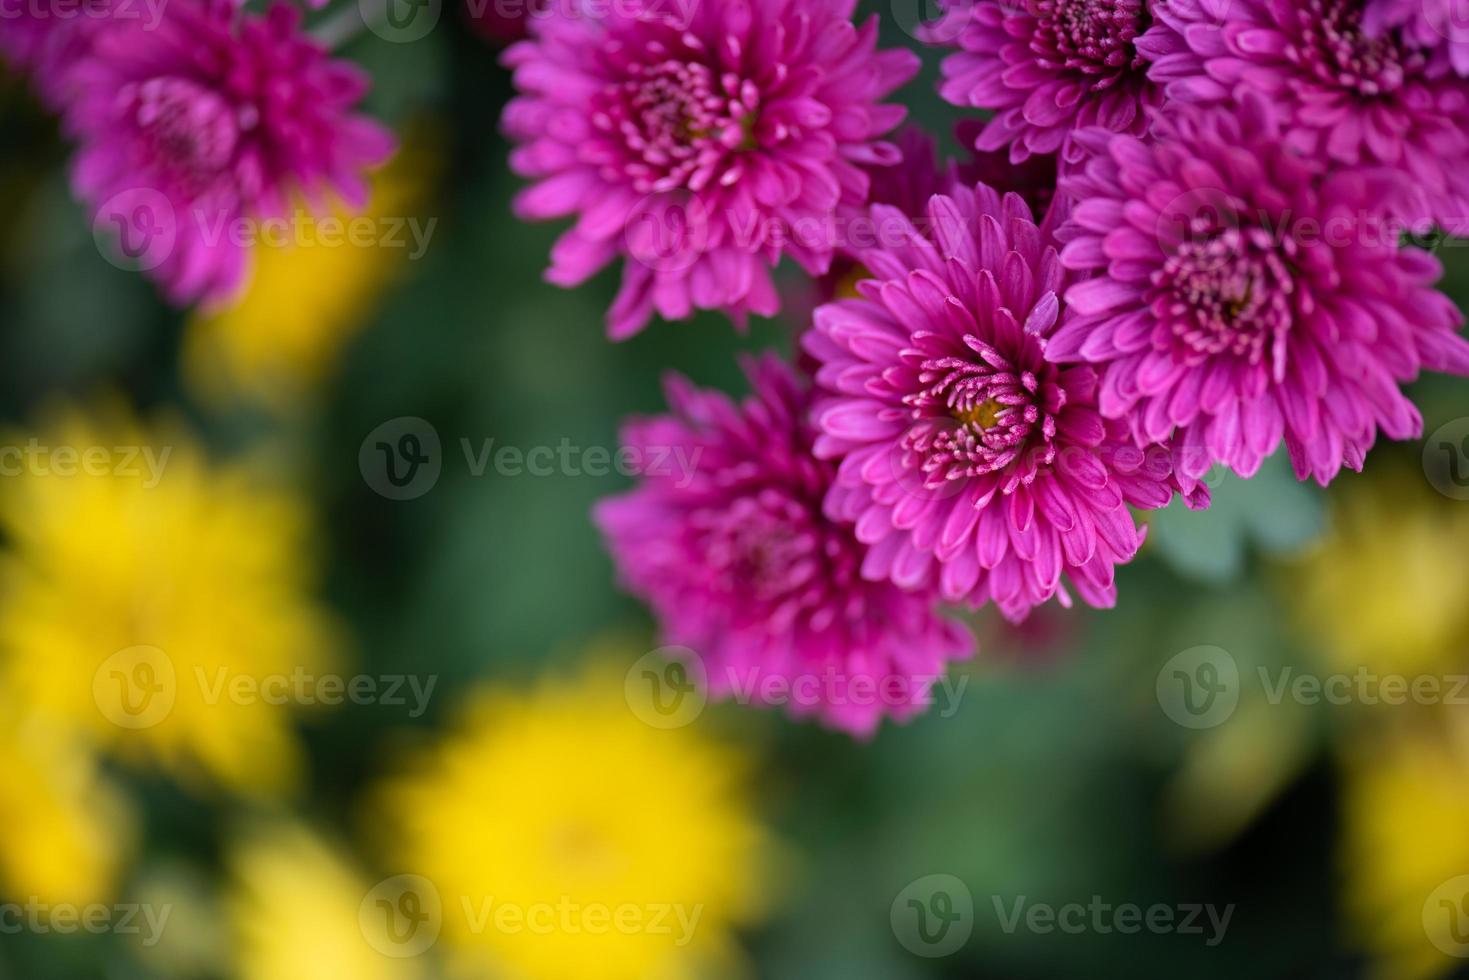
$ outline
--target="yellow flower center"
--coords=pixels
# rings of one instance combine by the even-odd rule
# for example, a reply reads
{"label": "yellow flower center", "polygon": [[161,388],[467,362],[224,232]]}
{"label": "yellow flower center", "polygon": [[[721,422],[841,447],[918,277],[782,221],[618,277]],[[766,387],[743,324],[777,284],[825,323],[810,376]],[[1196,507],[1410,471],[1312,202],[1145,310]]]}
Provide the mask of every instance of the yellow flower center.
{"label": "yellow flower center", "polygon": [[988,430],[998,424],[998,416],[1004,407],[996,399],[990,398],[975,406],[964,410],[957,410],[952,413],[957,420],[983,430]]}

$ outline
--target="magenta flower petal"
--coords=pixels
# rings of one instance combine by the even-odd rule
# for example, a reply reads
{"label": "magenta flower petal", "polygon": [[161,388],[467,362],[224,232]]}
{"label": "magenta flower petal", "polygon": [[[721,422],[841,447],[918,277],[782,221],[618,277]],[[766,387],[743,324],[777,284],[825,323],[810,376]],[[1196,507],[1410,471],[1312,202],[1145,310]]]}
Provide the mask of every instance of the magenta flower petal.
{"label": "magenta flower petal", "polygon": [[854,27],[851,0],[753,0],[747,3],[615,5],[603,13],[570,1],[531,21],[531,39],[512,46],[504,55],[520,94],[506,107],[502,126],[517,146],[511,158],[512,169],[534,182],[516,199],[517,214],[530,221],[576,216],[577,222],[554,251],[547,279],[562,285],[582,282],[615,258],[624,259],[621,289],[607,318],[614,339],[637,333],[655,313],[669,320],[684,319],[698,309],[721,309],[742,324],[747,314],[773,315],[780,304],[769,273],[787,255],[813,276],[827,272],[837,243],[830,227],[842,210],[865,203],[869,187],[868,166],[897,164],[900,152],[879,138],[902,120],[904,109],[880,101],[917,72],[918,58],[910,52],[876,50],[876,19]]}
{"label": "magenta flower petal", "polygon": [[72,177],[76,192],[93,208],[99,222],[118,224],[124,235],[165,244],[147,265],[175,304],[222,302],[232,296],[243,283],[251,238],[240,223],[285,215],[298,194],[317,206],[333,193],[351,206],[366,203],[365,171],[390,157],[395,141],[385,129],[353,112],[369,86],[365,73],[334,59],[300,29],[300,11],[280,3],[260,15],[240,13],[231,2],[172,0],[156,28],[137,20],[126,21],[94,39],[90,52],[72,70],[77,95],[67,108],[66,125],[79,144]]}
{"label": "magenta flower petal", "polygon": [[1469,24],[1464,23],[1454,0],[1366,0],[1362,23],[1368,34],[1379,37],[1398,29],[1404,42],[1430,52],[1431,68],[1435,74],[1452,72],[1461,77],[1469,77]]}
{"label": "magenta flower petal", "polygon": [[1279,107],[1249,94],[1237,110],[1182,106],[1156,125],[1154,143],[1112,134],[1082,172],[1062,179],[1062,192],[1081,203],[1061,231],[1063,265],[1087,277],[1066,292],[1068,309],[1047,353],[1054,362],[1085,362],[1101,372],[1099,407],[1104,416],[1128,424],[1136,440],[1174,440],[1179,473],[1188,484],[1217,461],[1248,477],[1284,440],[1298,476],[1327,484],[1344,465],[1358,470],[1379,429],[1393,439],[1414,438],[1422,426],[1417,410],[1399,389],[1425,369],[1469,374],[1469,343],[1456,333],[1463,319],[1451,301],[1433,287],[1442,269],[1427,252],[1398,246],[1399,225],[1385,215],[1402,190],[1401,177],[1387,170],[1324,169],[1294,149]]}
{"label": "magenta flower petal", "polygon": [[975,135],[974,147],[982,152],[1005,151],[1016,164],[1034,155],[1059,155],[1064,169],[1078,162],[1086,151],[1071,138],[1076,129],[1098,125],[1110,131],[1142,134],[1146,125],[1146,110],[1162,103],[1161,89],[1148,79],[1144,53],[1136,43],[1152,22],[1144,0],[1039,0],[1021,4],[1003,0],[941,0],[945,16],[925,27],[922,37],[930,42],[959,48],[943,61],[941,95],[953,105],[989,110],[994,114]]}
{"label": "magenta flower petal", "polygon": [[[1167,446],[1136,447],[1124,425],[1104,422],[1097,409],[1098,379],[1090,367],[1064,367],[1045,360],[1068,280],[1055,247],[1018,194],[1003,196],[982,184],[932,198],[920,228],[909,222],[905,235],[858,254],[875,278],[858,285],[859,298],[832,302],[819,309],[803,347],[817,365],[816,455],[838,461],[837,481],[826,498],[830,518],[855,522],[859,538],[871,545],[862,575],[912,588],[937,588],[945,599],[979,605],[991,600],[1013,621],[1053,596],[1070,603],[1068,586],[1093,605],[1112,605],[1114,567],[1133,558],[1143,538],[1127,507],[1163,507],[1176,489]],[[874,218],[898,227],[904,219],[890,208],[873,207]]]}
{"label": "magenta flower petal", "polygon": [[1380,5],[1368,4],[1366,14],[1360,0],[1312,0],[1298,4],[1261,0],[1172,0],[1155,5],[1156,24],[1137,42],[1152,58],[1151,76],[1173,100],[1234,107],[1247,92],[1271,102],[1287,143],[1320,171],[1349,166],[1380,166],[1394,169],[1409,179],[1408,193],[1395,207],[1396,216],[1417,226],[1436,224],[1456,234],[1469,233],[1469,169],[1462,165],[1469,153],[1469,103],[1462,80],[1449,70],[1402,11],[1410,7],[1425,12],[1438,7],[1439,0],[1393,0],[1390,14]]}
{"label": "magenta flower petal", "polygon": [[867,550],[848,521],[824,517],[821,503],[833,486],[835,467],[812,456],[812,432],[807,421],[810,395],[790,368],[769,355],[746,366],[755,391],[742,405],[675,377],[667,388],[673,414],[632,423],[624,429],[623,447],[645,462],[639,487],[627,494],[599,502],[593,516],[607,539],[623,584],[653,607],[666,642],[688,647],[699,653],[714,696],[761,695],[769,678],[783,679],[790,711],[857,735],[871,735],[884,716],[903,719],[923,711],[948,661],[972,654],[972,635],[935,611],[933,591],[906,593],[890,583],[864,581],[860,572]]}

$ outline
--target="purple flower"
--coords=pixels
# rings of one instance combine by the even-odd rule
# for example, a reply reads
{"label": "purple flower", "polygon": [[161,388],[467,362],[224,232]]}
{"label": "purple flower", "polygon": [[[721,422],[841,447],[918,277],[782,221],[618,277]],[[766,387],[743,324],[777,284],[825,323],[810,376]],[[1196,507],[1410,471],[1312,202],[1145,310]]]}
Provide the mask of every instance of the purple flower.
{"label": "purple flower", "polygon": [[557,15],[533,19],[532,39],[515,45],[504,56],[521,94],[506,109],[503,126],[519,147],[510,155],[512,168],[535,182],[516,199],[516,212],[525,219],[578,218],[553,249],[547,280],[562,286],[578,285],[615,258],[623,257],[622,287],[607,317],[613,338],[632,336],[656,313],[670,320],[686,318],[695,309],[722,309],[741,323],[748,312],[772,315],[780,304],[769,271],[786,254],[814,276],[827,271],[837,239],[830,226],[841,209],[865,202],[870,182],[863,165],[898,162],[896,147],[876,139],[902,121],[904,108],[879,102],[915,73],[919,59],[907,50],[876,52],[876,17],[859,29],[850,22],[855,0],[748,0],[692,4],[681,17],[670,0],[647,0],[646,10],[629,14],[627,2],[600,18],[573,0],[563,0]]}
{"label": "purple flower", "polygon": [[1418,436],[1423,422],[1400,388],[1423,368],[1469,373],[1469,345],[1455,333],[1462,319],[1452,303],[1432,287],[1442,269],[1427,252],[1398,246],[1399,227],[1377,216],[1399,188],[1397,175],[1380,170],[1323,169],[1316,159],[1292,152],[1273,104],[1250,96],[1233,110],[1182,107],[1156,127],[1156,143],[1100,132],[1083,134],[1094,153],[1083,173],[1063,179],[1062,192],[1079,202],[1060,234],[1066,267],[1091,276],[1068,290],[1069,313],[1046,353],[1055,362],[1088,362],[1103,370],[1099,406],[1108,418],[1127,420],[1137,440],[1176,439],[1179,472],[1186,482],[1197,478],[1216,460],[1248,478],[1284,439],[1298,475],[1326,484],[1344,464],[1359,470],[1379,428],[1394,440]]}
{"label": "purple flower", "polygon": [[808,423],[809,395],[792,369],[770,355],[746,365],[754,393],[740,406],[721,393],[700,390],[676,376],[666,386],[673,414],[627,424],[622,443],[646,463],[639,488],[597,504],[594,518],[607,538],[624,585],[652,605],[666,642],[690,647],[699,653],[713,694],[719,698],[745,691],[758,700],[772,678],[788,683],[791,714],[818,716],[824,723],[857,735],[871,735],[885,714],[901,720],[922,711],[948,660],[970,656],[973,638],[965,629],[935,612],[931,594],[907,594],[890,584],[864,581],[860,574],[864,551],[849,523],[827,519],[820,508],[834,476],[833,467],[811,455],[813,434]]}
{"label": "purple flower", "polygon": [[840,461],[836,482],[826,497],[827,516],[855,524],[857,538],[869,546],[861,573],[871,581],[889,580],[906,590],[938,586],[944,598],[978,605],[991,600],[1014,621],[1054,595],[1070,603],[1062,573],[1089,604],[1107,607],[1115,602],[1114,567],[1134,557],[1144,537],[1127,508],[1166,506],[1174,490],[1167,448],[1136,448],[1123,425],[1105,423],[1096,408],[1097,378],[1091,367],[1052,365],[1043,356],[1061,311],[1064,272],[1054,247],[1017,194],[1003,196],[983,184],[932,199],[921,232],[892,207],[874,206],[874,221],[906,233],[860,255],[874,279],[858,284],[859,299],[835,301],[820,308],[803,343],[819,366],[816,455]]}
{"label": "purple flower", "polygon": [[78,92],[66,122],[79,144],[73,179],[76,192],[95,209],[97,223],[119,229],[121,250],[133,259],[136,248],[174,303],[219,302],[229,298],[242,284],[250,241],[240,224],[288,215],[298,193],[317,206],[334,194],[353,207],[366,203],[365,171],[390,156],[394,139],[381,126],[353,112],[369,86],[365,73],[344,62],[332,60],[323,47],[300,31],[300,11],[279,3],[262,15],[242,14],[227,2],[172,0],[155,30],[138,21],[96,37],[91,53],[75,70]]}
{"label": "purple flower", "polygon": [[1406,174],[1414,189],[1398,207],[1398,216],[1420,228],[1435,223],[1454,233],[1469,231],[1469,98],[1460,79],[1432,70],[1429,54],[1397,29],[1375,35],[1364,29],[1361,0],[1167,0],[1156,7],[1157,24],[1137,43],[1153,63],[1149,73],[1172,100],[1234,106],[1248,92],[1267,97],[1278,113],[1285,141],[1322,170],[1343,166],[1382,165]]}
{"label": "purple flower", "polygon": [[1145,109],[1161,103],[1161,93],[1148,78],[1143,57],[1134,42],[1151,24],[1145,0],[1028,0],[1022,4],[1006,0],[941,0],[946,15],[926,28],[923,39],[960,48],[943,61],[941,95],[953,105],[993,110],[995,114],[979,133],[975,146],[980,151],[1008,150],[1012,163],[1036,154],[1059,154],[1065,166],[1078,162],[1080,150],[1068,137],[1077,127],[1100,126],[1113,131],[1141,133],[1146,125]]}
{"label": "purple flower", "polygon": [[1432,53],[1432,70],[1436,72],[1452,71],[1462,77],[1469,76],[1469,21],[1464,20],[1459,8],[1463,0],[1366,0],[1362,22],[1367,32],[1375,38],[1400,29],[1403,41],[1407,44],[1422,48]]}

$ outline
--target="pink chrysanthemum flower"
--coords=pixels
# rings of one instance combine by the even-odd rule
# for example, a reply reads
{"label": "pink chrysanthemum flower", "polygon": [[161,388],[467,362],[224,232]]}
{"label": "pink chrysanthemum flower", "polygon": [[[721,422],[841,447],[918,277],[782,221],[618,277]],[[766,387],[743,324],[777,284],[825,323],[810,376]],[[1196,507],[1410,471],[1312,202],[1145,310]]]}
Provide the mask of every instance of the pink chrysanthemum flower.
{"label": "pink chrysanthemum flower", "polygon": [[1432,70],[1430,54],[1396,29],[1376,36],[1364,29],[1361,0],[1168,0],[1155,6],[1156,25],[1137,43],[1152,61],[1150,74],[1172,100],[1232,106],[1251,91],[1269,100],[1277,110],[1287,143],[1322,170],[1346,166],[1387,166],[1406,174],[1414,189],[1399,208],[1399,217],[1422,228],[1434,223],[1458,235],[1469,229],[1469,99],[1459,78]]}
{"label": "pink chrysanthemum flower", "polygon": [[241,223],[288,216],[298,193],[317,206],[333,193],[350,206],[361,206],[369,193],[364,173],[390,156],[394,143],[388,131],[353,111],[369,87],[366,73],[345,62],[333,60],[321,45],[300,31],[300,11],[279,3],[262,15],[246,14],[219,0],[172,0],[155,30],[138,23],[96,37],[90,55],[74,70],[79,91],[66,120],[79,145],[73,176],[75,190],[95,209],[97,223],[118,229],[122,250],[132,258],[143,257],[171,301],[180,304],[225,301],[242,285],[251,237]]}
{"label": "pink chrysanthemum flower", "polygon": [[810,395],[791,368],[770,355],[746,365],[754,393],[740,406],[721,393],[700,390],[678,377],[666,385],[673,414],[627,424],[622,441],[646,463],[641,485],[630,493],[601,502],[594,511],[626,587],[651,604],[666,641],[698,652],[714,697],[745,693],[758,699],[770,677],[788,683],[791,714],[817,716],[826,724],[860,736],[871,734],[884,716],[903,719],[923,711],[948,661],[971,655],[972,635],[934,610],[933,595],[906,593],[890,584],[864,581],[859,573],[864,552],[850,524],[827,519],[821,505],[834,476],[833,466],[814,458],[808,416]]}
{"label": "pink chrysanthemum flower", "polygon": [[761,0],[683,5],[647,0],[646,12],[627,12],[632,3],[616,4],[606,16],[595,16],[582,4],[564,0],[557,15],[532,18],[532,39],[515,45],[504,56],[521,94],[506,109],[503,126],[519,146],[510,156],[513,169],[536,182],[518,197],[515,210],[524,219],[578,218],[554,248],[547,280],[566,287],[579,284],[618,256],[624,257],[622,287],[607,317],[614,339],[637,333],[655,312],[669,320],[683,319],[696,309],[722,309],[742,323],[746,313],[774,314],[779,304],[769,270],[786,254],[814,276],[826,272],[838,237],[831,226],[842,208],[865,203],[869,182],[863,164],[898,162],[897,148],[878,139],[903,119],[904,108],[879,102],[918,70],[918,57],[906,50],[876,52],[876,17],[857,29],[850,20],[856,0]]}
{"label": "pink chrysanthemum flower", "polygon": [[1404,42],[1432,53],[1431,69],[1435,72],[1451,71],[1462,77],[1469,76],[1469,22],[1465,22],[1457,9],[1460,0],[1366,0],[1362,24],[1371,36],[1381,36],[1399,29]]}
{"label": "pink chrysanthemum flower", "polygon": [[1432,255],[1398,245],[1398,227],[1375,216],[1399,189],[1399,176],[1387,171],[1326,170],[1282,144],[1285,133],[1271,104],[1252,96],[1232,110],[1183,107],[1156,126],[1156,143],[1099,132],[1084,134],[1095,154],[1082,173],[1063,179],[1062,190],[1079,203],[1060,234],[1064,265],[1089,277],[1067,291],[1069,314],[1053,338],[1047,356],[1058,362],[1089,362],[1103,371],[1099,407],[1108,418],[1126,419],[1139,440],[1176,439],[1177,465],[1184,482],[1200,477],[1215,460],[1249,477],[1284,439],[1298,476],[1328,483],[1344,464],[1359,470],[1379,428],[1393,440],[1418,436],[1422,418],[1398,387],[1426,369],[1469,373],[1469,344],[1455,333],[1462,319],[1451,301],[1432,287],[1442,270]]}
{"label": "pink chrysanthemum flower", "polygon": [[1148,79],[1145,62],[1134,42],[1151,25],[1146,0],[941,0],[945,16],[924,28],[923,39],[960,48],[943,61],[941,95],[953,105],[991,110],[995,113],[979,133],[974,147],[980,151],[1007,150],[1013,163],[1035,154],[1059,154],[1064,166],[1078,162],[1080,150],[1069,137],[1078,127],[1099,126],[1118,132],[1141,133],[1146,125],[1145,109],[1161,103],[1161,91]]}
{"label": "pink chrysanthemum flower", "polygon": [[[1136,449],[1123,426],[1105,424],[1096,407],[1097,379],[1090,367],[1059,367],[1043,357],[1059,314],[1065,277],[1055,249],[1017,194],[1000,195],[983,184],[933,198],[923,227],[860,255],[874,279],[858,284],[860,299],[832,302],[818,310],[803,345],[820,365],[816,380],[826,393],[816,404],[817,456],[840,460],[837,481],[827,496],[826,513],[834,519],[855,522],[857,538],[869,546],[862,575],[912,590],[938,586],[944,598],[978,605],[992,600],[1006,617],[1017,621],[1052,596],[1071,602],[1062,575],[1089,604],[1109,607],[1115,600],[1114,567],[1134,557],[1144,537],[1127,506],[1154,508],[1168,504],[1174,489],[1166,448]],[[893,208],[874,206],[874,218],[890,228],[905,221]]]}

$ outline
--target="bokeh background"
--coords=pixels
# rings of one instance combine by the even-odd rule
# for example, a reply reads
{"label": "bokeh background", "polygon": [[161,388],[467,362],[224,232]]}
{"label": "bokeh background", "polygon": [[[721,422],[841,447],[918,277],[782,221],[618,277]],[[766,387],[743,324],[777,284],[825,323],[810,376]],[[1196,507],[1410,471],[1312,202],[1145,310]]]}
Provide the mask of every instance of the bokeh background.
{"label": "bokeh background", "polygon": [[[517,24],[449,6],[426,35],[407,44],[364,31],[343,48],[376,77],[370,108],[404,136],[405,148],[377,181],[371,213],[432,229],[422,256],[386,246],[268,250],[240,307],[212,315],[168,309],[143,277],[113,266],[66,187],[67,144],[13,76],[0,83],[0,445],[40,448],[0,479],[0,978],[784,977],[895,980],[911,977],[1469,977],[1469,551],[1469,383],[1433,378],[1413,387],[1430,439],[1375,449],[1365,475],[1344,475],[1328,491],[1295,483],[1281,459],[1250,483],[1218,479],[1211,512],[1154,514],[1146,555],[1122,572],[1115,611],[1045,609],[1020,629],[974,615],[981,648],[930,715],[862,742],[740,705],[709,705],[671,728],[650,724],[635,681],[656,641],[645,611],[619,592],[587,511],[630,481],[616,474],[475,472],[485,445],[612,451],[624,416],[661,410],[664,372],[741,392],[738,352],[789,348],[800,314],[738,334],[719,316],[656,326],[617,346],[602,338],[612,276],[570,293],[539,280],[556,228],[518,225],[497,117],[510,89],[496,55]],[[405,501],[380,493],[370,433],[434,432],[439,478]],[[667,905],[700,912],[689,934],[637,927],[596,930],[585,909]],[[945,141],[958,113],[937,101],[934,58],[903,94],[916,120]],[[526,910],[559,901],[583,911],[544,930],[494,918],[484,900]],[[113,451],[103,475],[63,476],[62,447]],[[1442,242],[1449,293],[1469,303],[1469,252]],[[909,44],[920,10],[877,5],[890,44]],[[1077,903],[1072,929],[1011,913]],[[273,677],[306,678],[275,703],[248,694]],[[1100,905],[1166,909],[1134,930]],[[332,706],[326,677],[373,686]],[[170,453],[154,481],[142,449]],[[808,300],[792,274],[790,310]]]}

